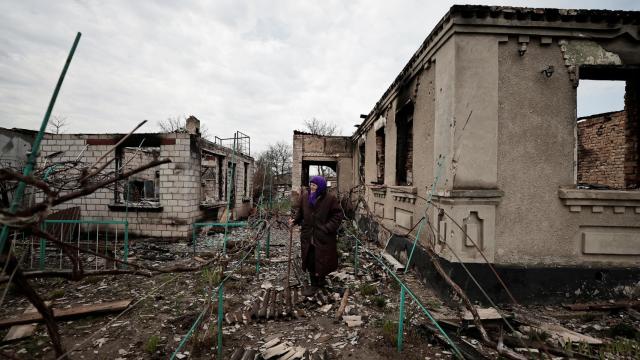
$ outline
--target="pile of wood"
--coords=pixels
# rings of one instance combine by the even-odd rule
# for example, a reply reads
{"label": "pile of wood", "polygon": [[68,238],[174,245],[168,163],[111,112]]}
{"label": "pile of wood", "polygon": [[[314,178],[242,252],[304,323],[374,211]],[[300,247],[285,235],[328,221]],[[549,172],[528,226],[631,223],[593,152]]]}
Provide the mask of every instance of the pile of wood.
{"label": "pile of wood", "polygon": [[334,300],[325,290],[319,291],[312,297],[304,297],[299,287],[288,289],[280,287],[274,287],[269,284],[263,284],[263,288],[262,292],[253,302],[226,313],[224,317],[226,323],[230,325],[239,323],[246,324],[252,321],[279,320],[288,320],[306,317],[306,312],[303,308],[311,304],[316,304],[320,306],[334,302]]}
{"label": "pile of wood", "polygon": [[310,359],[315,360],[324,360],[328,358],[326,351],[316,351],[312,353],[307,349],[303,347],[294,345],[287,341],[283,341],[279,335],[275,335],[265,339],[265,343],[258,349],[237,349],[232,353],[231,360],[247,360],[251,359],[280,360]]}

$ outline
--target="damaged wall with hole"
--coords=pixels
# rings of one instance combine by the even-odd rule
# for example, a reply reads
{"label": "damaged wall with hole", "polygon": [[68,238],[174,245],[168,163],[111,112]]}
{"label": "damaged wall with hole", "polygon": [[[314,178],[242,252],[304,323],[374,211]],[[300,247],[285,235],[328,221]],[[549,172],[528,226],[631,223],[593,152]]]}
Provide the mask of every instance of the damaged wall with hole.
{"label": "damaged wall with hole", "polygon": [[[421,245],[433,247],[450,269],[460,262],[482,265],[486,260],[503,269],[530,269],[519,275],[535,274],[528,281],[544,283],[558,268],[586,271],[580,281],[597,280],[597,272],[619,270],[621,275],[606,277],[609,281],[630,281],[629,270],[638,273],[640,265],[640,192],[638,188],[638,137],[637,92],[640,64],[640,29],[638,12],[617,11],[542,9],[456,5],[445,15],[380,99],[352,137],[354,185],[363,185],[369,214],[386,226],[376,233],[383,244],[391,234],[414,233],[426,206],[425,199],[436,179],[428,226],[420,235]],[[625,110],[627,117],[623,126],[614,131],[609,156],[616,162],[606,161],[606,178],[598,181],[613,184],[610,190],[578,186],[587,173],[580,173],[589,160],[580,149],[579,132],[587,142],[586,125],[579,125],[576,116],[576,97],[580,79],[626,80]],[[402,247],[391,245],[402,259]],[[554,292],[564,296],[567,286]],[[393,242],[403,236],[393,236]]]}
{"label": "damaged wall with hole", "polygon": [[337,175],[337,186],[332,187],[339,192],[348,192],[353,183],[352,146],[351,138],[343,136],[322,136],[298,131],[294,131],[293,140],[293,159],[291,179],[292,185],[292,193],[294,197],[300,193],[301,187],[308,185],[309,175],[309,166],[321,165],[330,167]]}
{"label": "damaged wall with hole", "polygon": [[[248,154],[236,153],[231,149],[201,138],[198,133],[168,133],[133,134],[101,163],[112,161],[103,172],[128,171],[155,159],[169,158],[173,162],[148,169],[107,188],[100,189],[93,194],[65,203],[64,207],[80,206],[82,218],[101,220],[128,220],[130,234],[153,237],[184,238],[189,236],[192,222],[204,220],[216,222],[225,210],[229,192],[231,193],[233,218],[247,217],[252,205],[249,194],[254,161]],[[43,165],[44,158],[57,152],[62,152],[47,161],[61,163],[79,161],[84,166],[93,164],[119,141],[125,134],[47,134],[43,139],[39,161]],[[227,188],[228,172],[235,159],[235,192]],[[214,184],[209,184],[212,176],[216,178]],[[248,177],[245,185],[245,173]]]}

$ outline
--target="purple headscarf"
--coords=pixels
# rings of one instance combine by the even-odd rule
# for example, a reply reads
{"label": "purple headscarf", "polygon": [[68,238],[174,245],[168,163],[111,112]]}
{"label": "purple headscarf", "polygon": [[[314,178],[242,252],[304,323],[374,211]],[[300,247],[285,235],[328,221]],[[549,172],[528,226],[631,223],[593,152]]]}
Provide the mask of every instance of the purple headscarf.
{"label": "purple headscarf", "polygon": [[310,183],[313,183],[317,185],[318,189],[313,193],[310,192],[308,198],[309,204],[313,206],[316,204],[318,197],[326,192],[327,186],[326,180],[321,176],[314,176],[310,179]]}

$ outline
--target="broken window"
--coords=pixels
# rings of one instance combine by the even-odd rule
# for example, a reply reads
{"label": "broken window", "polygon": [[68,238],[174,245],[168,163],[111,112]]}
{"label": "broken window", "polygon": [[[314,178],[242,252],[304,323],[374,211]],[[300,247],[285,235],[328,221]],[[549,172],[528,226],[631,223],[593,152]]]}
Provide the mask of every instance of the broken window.
{"label": "broken window", "polygon": [[153,180],[131,179],[128,183],[128,189],[124,193],[124,200],[131,202],[141,202],[158,201],[155,183]]}
{"label": "broken window", "polygon": [[248,185],[249,173],[248,175],[249,163],[244,162],[244,182],[243,189],[244,187],[243,195],[244,197],[248,197],[249,196],[248,189]]}
{"label": "broken window", "polygon": [[638,123],[638,78],[637,70],[616,66],[590,66],[580,66],[580,80],[577,92],[578,117],[577,122],[577,143],[576,180],[579,188],[596,189],[634,189],[639,187],[640,179],[638,147],[639,132]]}
{"label": "broken window", "polygon": [[380,184],[384,184],[385,157],[385,126],[376,131],[376,168],[377,170],[376,183]]}
{"label": "broken window", "polygon": [[363,143],[359,145],[359,178],[361,183],[364,183],[365,175],[365,144],[363,141]]}
{"label": "broken window", "polygon": [[218,168],[218,200],[222,200],[226,199],[226,195],[224,191],[223,190],[223,184],[225,184],[225,181],[223,177],[223,170],[222,172],[223,164],[223,159],[220,155],[218,158],[217,156]]}
{"label": "broken window", "polygon": [[213,201],[218,199],[217,180],[217,168],[214,166],[204,166],[203,164],[201,175],[201,181],[203,188],[203,193],[204,201],[208,202]]}
{"label": "broken window", "polygon": [[[160,172],[152,167],[137,174],[129,180],[119,184],[115,187],[114,194],[114,204],[127,204],[133,206],[141,206],[150,207],[159,206]],[[122,172],[130,171],[159,158],[160,151],[160,147],[125,147],[117,149],[115,161],[117,171]]]}
{"label": "broken window", "polygon": [[396,116],[397,139],[396,156],[396,185],[403,186],[410,186],[413,182],[413,110],[412,106],[406,106],[404,110],[399,112]]}
{"label": "broken window", "polygon": [[225,183],[225,192],[229,191],[229,200],[230,204],[235,204],[236,186],[236,180],[235,182],[236,176],[236,164],[228,161],[228,165],[227,170],[229,173],[227,178],[229,183],[230,183],[231,188],[227,188],[227,183]]}

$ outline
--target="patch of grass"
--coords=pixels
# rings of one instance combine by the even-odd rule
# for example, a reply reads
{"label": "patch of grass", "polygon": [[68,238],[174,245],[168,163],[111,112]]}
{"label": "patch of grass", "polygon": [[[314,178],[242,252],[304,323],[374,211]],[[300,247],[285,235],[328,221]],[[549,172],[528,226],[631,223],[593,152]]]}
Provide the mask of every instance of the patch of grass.
{"label": "patch of grass", "polygon": [[391,289],[393,289],[395,291],[399,291],[401,288],[399,283],[393,279],[391,279],[390,284]]}
{"label": "patch of grass", "polygon": [[380,308],[384,308],[386,305],[386,300],[384,296],[380,296],[376,295],[377,296],[371,296],[370,299],[374,305]]}
{"label": "patch of grass", "polygon": [[279,199],[275,201],[272,202],[273,209],[280,213],[288,213],[291,209],[291,202],[290,198],[286,197],[286,198]]}
{"label": "patch of grass", "polygon": [[209,288],[212,288],[218,285],[222,279],[222,272],[221,268],[214,269],[210,268],[205,268],[200,274],[198,281],[200,285],[205,286]]}
{"label": "patch of grass", "polygon": [[608,332],[611,337],[620,337],[629,339],[633,339],[640,340],[640,332],[634,327],[628,324],[624,323],[618,323],[610,328]]}
{"label": "patch of grass", "polygon": [[386,343],[394,347],[397,343],[398,324],[395,322],[390,320],[386,320],[382,325],[382,329],[383,337]]}
{"label": "patch of grass", "polygon": [[550,338],[551,338],[551,334],[545,331],[538,329],[532,327],[528,333],[526,334],[530,337],[529,338],[543,342],[544,342]]}
{"label": "patch of grass", "polygon": [[57,299],[64,297],[65,293],[65,290],[62,288],[58,288],[49,292],[46,296],[46,298],[50,300]]}
{"label": "patch of grass", "polygon": [[582,319],[586,322],[591,322],[597,320],[602,317],[601,315],[590,313],[588,313],[584,315],[583,314]]}
{"label": "patch of grass", "polygon": [[152,335],[148,340],[144,348],[145,352],[152,354],[156,352],[160,338],[156,335]]}
{"label": "patch of grass", "polygon": [[89,276],[84,279],[84,281],[85,283],[90,284],[95,284],[101,281],[102,279],[101,277],[97,276]]}
{"label": "patch of grass", "polygon": [[359,293],[360,291],[361,295],[366,296],[374,295],[376,292],[376,287],[372,284],[361,284],[359,287]]}
{"label": "patch of grass", "polygon": [[239,269],[238,273],[244,276],[252,276],[256,274],[256,271],[255,264],[249,263],[247,265],[243,266]]}
{"label": "patch of grass", "polygon": [[633,358],[637,359],[640,358],[640,342],[633,340],[619,338],[603,346],[603,348],[599,349],[598,356],[602,359],[608,359],[613,357],[614,358]]}
{"label": "patch of grass", "polygon": [[425,307],[426,307],[429,309],[437,310],[438,309],[442,306],[441,305],[437,300],[433,299],[427,299],[424,303]]}

